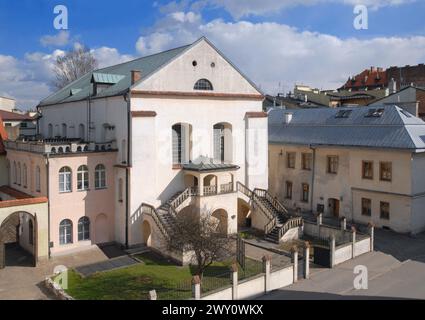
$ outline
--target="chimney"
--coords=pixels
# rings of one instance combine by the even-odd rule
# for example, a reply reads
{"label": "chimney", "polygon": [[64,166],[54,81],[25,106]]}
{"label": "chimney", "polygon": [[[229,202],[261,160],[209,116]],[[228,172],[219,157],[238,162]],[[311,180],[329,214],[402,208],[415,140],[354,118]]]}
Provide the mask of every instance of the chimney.
{"label": "chimney", "polygon": [[287,111],[284,115],[284,124],[288,124],[291,123],[293,116],[293,114],[288,112]]}
{"label": "chimney", "polygon": [[132,70],[131,73],[131,84],[133,85],[141,79],[142,75],[141,71],[136,70]]}

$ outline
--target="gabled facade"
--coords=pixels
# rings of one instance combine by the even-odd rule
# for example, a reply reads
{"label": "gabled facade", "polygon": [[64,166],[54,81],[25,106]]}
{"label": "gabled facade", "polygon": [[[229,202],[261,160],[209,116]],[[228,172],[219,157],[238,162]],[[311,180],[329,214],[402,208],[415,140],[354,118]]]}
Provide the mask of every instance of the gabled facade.
{"label": "gabled facade", "polygon": [[[262,111],[263,94],[204,37],[193,44],[96,71],[86,75],[41,102],[38,109],[42,116],[39,122],[39,132],[43,139],[37,142],[8,142],[7,147],[13,188],[22,189],[22,177],[17,168],[26,164],[28,179],[34,182],[33,190],[47,196],[50,204],[50,253],[57,254],[99,243],[116,242],[125,246],[149,245],[160,250],[170,224],[168,217],[170,204],[174,211],[194,210],[199,214],[211,213],[219,220],[221,229],[228,234],[236,232],[239,220],[243,223],[245,216],[241,218],[236,186],[238,181],[250,188],[267,188],[267,114]],[[175,208],[175,199],[183,205]],[[154,216],[147,208],[153,208]],[[102,174],[97,168],[102,165]],[[104,180],[102,187],[96,187]]]}

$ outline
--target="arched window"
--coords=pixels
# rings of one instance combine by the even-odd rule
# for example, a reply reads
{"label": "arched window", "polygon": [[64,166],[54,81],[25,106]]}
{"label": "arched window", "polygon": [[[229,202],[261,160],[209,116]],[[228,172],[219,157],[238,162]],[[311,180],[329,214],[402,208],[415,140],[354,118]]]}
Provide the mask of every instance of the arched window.
{"label": "arched window", "polygon": [[191,134],[192,128],[190,124],[179,123],[172,126],[172,158],[173,164],[182,164],[186,163],[190,160],[191,156],[191,152],[190,148],[191,144],[190,142],[191,138]]}
{"label": "arched window", "polygon": [[22,172],[23,180],[23,187],[26,188],[27,188],[27,181],[28,183],[27,179],[28,181],[27,176],[27,168],[26,164],[23,164],[23,174]]}
{"label": "arched window", "polygon": [[20,162],[18,162],[17,175],[17,184],[20,185],[21,185],[21,166]]}
{"label": "arched window", "polygon": [[35,178],[35,186],[36,192],[40,192],[41,190],[41,176],[40,167],[38,166],[36,167]]}
{"label": "arched window", "polygon": [[73,242],[72,239],[72,221],[68,219],[67,219],[60,221],[59,232],[59,240],[61,245],[69,244]]}
{"label": "arched window", "polygon": [[28,241],[30,245],[33,245],[34,243],[33,239],[34,235],[34,228],[32,219],[29,219],[28,230],[29,230],[28,235]]}
{"label": "arched window", "polygon": [[102,164],[100,164],[96,166],[95,171],[95,188],[97,189],[101,189],[106,187],[106,170],[104,165]]}
{"label": "arched window", "polygon": [[67,126],[64,122],[62,125],[62,137],[65,138],[67,137]]}
{"label": "arched window", "polygon": [[201,79],[197,81],[194,86],[194,90],[201,90],[212,91],[213,89],[213,87],[210,81],[206,79]]}
{"label": "arched window", "polygon": [[48,138],[53,138],[53,126],[50,122],[50,124],[48,124],[48,134],[47,132]]}
{"label": "arched window", "polygon": [[81,217],[78,222],[78,241],[90,240],[90,221],[88,217]]}
{"label": "arched window", "polygon": [[89,175],[88,168],[86,165],[82,165],[78,168],[77,173],[77,190],[81,191],[86,190],[88,190],[89,186]]}
{"label": "arched window", "polygon": [[118,200],[119,202],[123,202],[123,179],[120,178],[118,184]]}
{"label": "arched window", "polygon": [[80,124],[79,126],[78,137],[82,140],[84,141],[85,139],[85,128],[84,124]]}
{"label": "arched window", "polygon": [[63,193],[66,192],[71,192],[72,190],[72,172],[70,168],[68,167],[64,167],[60,169],[59,174],[59,191]]}
{"label": "arched window", "polygon": [[214,134],[213,133],[214,139],[214,160],[217,162],[232,162],[232,126],[227,123],[218,123],[213,126]]}

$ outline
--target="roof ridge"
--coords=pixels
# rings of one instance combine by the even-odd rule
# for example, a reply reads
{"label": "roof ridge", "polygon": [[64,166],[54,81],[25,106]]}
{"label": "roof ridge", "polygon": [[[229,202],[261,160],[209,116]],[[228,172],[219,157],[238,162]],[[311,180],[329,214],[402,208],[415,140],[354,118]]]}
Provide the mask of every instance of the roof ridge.
{"label": "roof ridge", "polygon": [[136,62],[136,61],[151,57],[161,54],[162,54],[176,50],[183,49],[183,48],[191,46],[191,44],[186,44],[188,45],[185,45],[173,48],[159,52],[145,56],[143,56],[124,62],[123,62],[106,67],[94,70],[91,72],[96,72],[110,68],[115,67],[121,66],[129,63]]}

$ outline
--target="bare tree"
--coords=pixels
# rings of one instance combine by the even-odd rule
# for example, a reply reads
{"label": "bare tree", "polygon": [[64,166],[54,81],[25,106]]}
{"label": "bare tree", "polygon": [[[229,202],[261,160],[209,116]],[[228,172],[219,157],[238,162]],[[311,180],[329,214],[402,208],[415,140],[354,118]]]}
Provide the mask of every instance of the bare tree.
{"label": "bare tree", "polygon": [[215,261],[219,261],[228,256],[231,251],[231,240],[226,234],[222,233],[218,221],[208,213],[199,215],[191,212],[178,214],[173,225],[173,230],[168,241],[168,245],[170,249],[176,249],[193,252],[193,260],[196,265],[196,274],[202,278],[205,269]]}
{"label": "bare tree", "polygon": [[55,78],[53,85],[58,89],[60,89],[87,73],[97,68],[98,64],[95,58],[88,48],[84,46],[79,46],[67,52],[62,56],[58,56],[55,62],[54,68]]}

